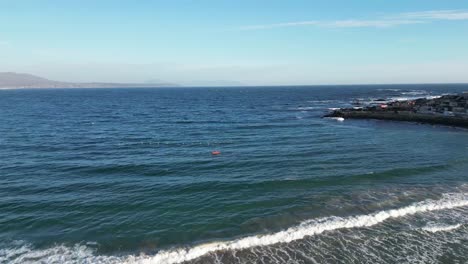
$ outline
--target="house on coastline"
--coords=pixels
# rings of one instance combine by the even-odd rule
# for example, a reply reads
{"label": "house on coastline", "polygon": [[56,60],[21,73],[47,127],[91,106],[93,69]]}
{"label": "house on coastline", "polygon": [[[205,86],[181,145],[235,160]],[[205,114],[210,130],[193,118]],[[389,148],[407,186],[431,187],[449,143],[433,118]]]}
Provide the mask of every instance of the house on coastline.
{"label": "house on coastline", "polygon": [[414,109],[419,113],[439,115],[452,116],[468,117],[468,93],[462,93],[464,94],[452,95],[447,95],[437,98],[429,100],[425,99],[419,99],[414,101],[415,103]]}
{"label": "house on coastline", "polygon": [[468,118],[468,92],[463,93],[455,95],[445,95],[437,98],[429,99],[423,98],[414,100],[406,101],[399,101],[391,102],[387,104],[383,104],[378,107],[371,107],[374,109],[369,109],[367,110],[380,111],[394,111],[395,113],[400,112],[410,112],[422,114],[441,116],[455,116],[459,117]]}
{"label": "house on coastline", "polygon": [[324,117],[336,117],[356,119],[374,119],[415,122],[463,127],[468,128],[468,93],[453,95],[446,95],[436,98],[429,99],[425,98],[405,101],[383,102],[382,104],[359,108],[345,108],[339,109],[325,115]]}

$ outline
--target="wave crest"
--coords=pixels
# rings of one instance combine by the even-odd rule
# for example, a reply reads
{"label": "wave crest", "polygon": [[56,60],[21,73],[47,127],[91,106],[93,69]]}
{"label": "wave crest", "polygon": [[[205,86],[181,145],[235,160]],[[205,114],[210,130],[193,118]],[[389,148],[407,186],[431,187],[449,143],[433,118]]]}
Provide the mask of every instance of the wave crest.
{"label": "wave crest", "polygon": [[430,224],[422,228],[421,229],[428,232],[434,233],[444,231],[449,231],[457,229],[463,225],[459,224],[451,225],[439,224]]}

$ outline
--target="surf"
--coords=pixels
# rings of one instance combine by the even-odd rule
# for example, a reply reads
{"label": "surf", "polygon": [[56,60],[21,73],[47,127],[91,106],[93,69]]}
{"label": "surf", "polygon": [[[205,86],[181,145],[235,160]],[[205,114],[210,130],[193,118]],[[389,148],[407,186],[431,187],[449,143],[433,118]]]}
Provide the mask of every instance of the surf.
{"label": "surf", "polygon": [[[89,247],[80,245],[70,248],[62,245],[47,249],[34,249],[24,245],[18,248],[0,249],[0,261],[12,263],[31,263],[43,261],[50,263],[59,263],[63,262],[72,263],[92,262],[109,263],[135,263],[148,264],[152,263],[171,264],[180,263],[197,259],[209,254],[225,251],[234,251],[295,241],[323,233],[341,229],[349,229],[374,226],[389,220],[428,212],[453,209],[468,206],[468,193],[452,193],[443,195],[441,199],[437,200],[430,199],[415,203],[399,208],[384,210],[369,214],[344,217],[333,216],[308,220],[297,225],[275,233],[249,236],[228,241],[215,241],[190,247],[169,249],[160,251],[154,255],[103,256],[95,255]],[[447,232],[458,229],[461,225],[457,224],[452,226],[426,226],[421,229],[431,233],[443,231]]]}
{"label": "surf", "polygon": [[374,226],[387,220],[426,212],[449,209],[460,207],[468,206],[468,194],[445,194],[443,198],[439,200],[427,200],[420,202],[401,208],[382,211],[367,215],[361,215],[346,217],[338,217],[334,216],[330,217],[310,220],[304,222],[298,225],[276,233],[270,234],[250,236],[230,241],[198,245],[192,248],[163,251],[150,258],[146,259],[141,263],[160,263],[171,264],[178,263],[195,259],[210,253],[227,250],[240,250],[254,247],[271,245],[279,243],[287,243],[307,237],[320,234],[327,231],[331,231],[339,229],[347,229]]}

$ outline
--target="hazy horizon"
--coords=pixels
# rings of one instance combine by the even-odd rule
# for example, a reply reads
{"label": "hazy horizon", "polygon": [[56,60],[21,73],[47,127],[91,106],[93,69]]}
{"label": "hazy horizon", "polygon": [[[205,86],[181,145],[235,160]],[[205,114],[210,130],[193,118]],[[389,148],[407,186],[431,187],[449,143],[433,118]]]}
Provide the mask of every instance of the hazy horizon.
{"label": "hazy horizon", "polygon": [[[209,81],[198,84],[197,81],[188,85],[179,84],[179,83],[158,82],[158,80],[149,80],[145,82],[138,82],[132,83],[124,82],[120,83],[112,82],[96,82],[92,81],[77,82],[73,82],[65,80],[58,81],[27,73],[7,72],[0,72],[0,89],[32,88],[37,89],[43,88],[46,89],[57,88],[81,88],[85,89],[94,88],[114,88],[118,89],[125,88],[163,88],[167,87],[174,88],[183,88],[224,87],[228,88],[245,87],[259,88],[262,87],[324,87],[328,86],[333,87],[344,87],[348,86],[352,87],[365,86],[396,86],[445,85],[466,85],[468,82],[464,82],[458,83],[454,82],[436,83],[438,82],[430,83],[359,83],[337,84],[332,83],[322,84],[289,84],[255,85],[244,84],[239,82],[219,81]],[[11,74],[19,76],[21,77],[15,81],[17,81],[21,83],[7,85],[9,84],[2,83],[3,79],[2,74]],[[28,77],[38,78],[50,82],[44,86],[34,80],[28,80]],[[93,84],[96,85],[105,85],[103,86],[88,86]],[[26,80],[22,80],[22,76],[26,76]],[[61,87],[60,84],[66,85],[66,87]],[[121,86],[123,85],[135,85],[133,86]],[[143,86],[134,86],[136,85],[145,85]],[[118,86],[112,86],[112,84],[116,85]],[[156,86],[149,86],[153,84]]]}
{"label": "hazy horizon", "polygon": [[204,1],[191,2],[183,1],[145,3],[136,4],[130,1],[84,1],[76,2],[19,0],[14,2],[0,2],[0,60],[0,72],[15,72],[32,74],[56,81],[143,83],[154,80],[188,86],[219,85],[244,85],[248,86],[273,85],[407,84],[434,83],[468,83],[468,34],[461,34],[468,31],[468,3],[431,1],[393,1],[388,3],[368,1],[353,2],[333,1],[238,1],[234,2]]}

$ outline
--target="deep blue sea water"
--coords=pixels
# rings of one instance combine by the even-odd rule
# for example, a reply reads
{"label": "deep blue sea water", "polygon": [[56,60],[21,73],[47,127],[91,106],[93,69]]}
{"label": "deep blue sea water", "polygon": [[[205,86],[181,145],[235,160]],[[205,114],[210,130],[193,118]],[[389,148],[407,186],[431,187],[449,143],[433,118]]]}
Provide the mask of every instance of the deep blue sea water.
{"label": "deep blue sea water", "polygon": [[[412,98],[468,91],[468,85],[371,85],[363,86],[254,87],[235,88],[75,89],[0,90],[0,263],[212,263],[468,263],[468,130],[450,127],[374,120],[346,120],[342,122],[321,117],[330,108],[348,106],[355,100]],[[210,155],[213,150],[221,151],[220,155]]]}

